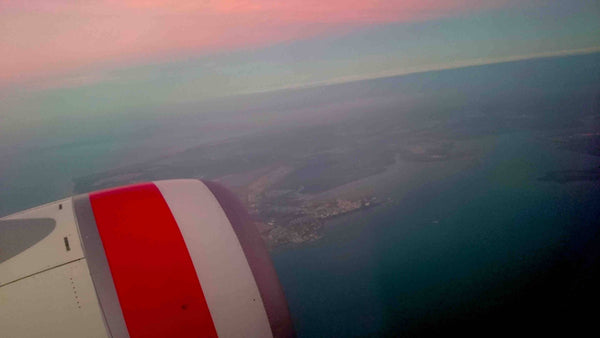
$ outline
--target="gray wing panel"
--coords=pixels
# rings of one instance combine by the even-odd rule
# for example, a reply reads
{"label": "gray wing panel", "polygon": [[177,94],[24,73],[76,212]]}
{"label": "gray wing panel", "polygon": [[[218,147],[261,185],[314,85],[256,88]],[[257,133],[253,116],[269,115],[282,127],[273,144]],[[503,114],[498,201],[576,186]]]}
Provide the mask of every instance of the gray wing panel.
{"label": "gray wing panel", "polygon": [[97,227],[88,194],[84,194],[73,197],[73,207],[80,233],[82,245],[92,278],[98,299],[104,316],[105,322],[112,337],[129,337],[129,335],[113,280],[104,249]]}
{"label": "gray wing panel", "polygon": [[0,263],[1,263],[13,257],[31,247],[49,235],[56,227],[56,221],[51,218],[34,218],[30,219],[0,220]]}

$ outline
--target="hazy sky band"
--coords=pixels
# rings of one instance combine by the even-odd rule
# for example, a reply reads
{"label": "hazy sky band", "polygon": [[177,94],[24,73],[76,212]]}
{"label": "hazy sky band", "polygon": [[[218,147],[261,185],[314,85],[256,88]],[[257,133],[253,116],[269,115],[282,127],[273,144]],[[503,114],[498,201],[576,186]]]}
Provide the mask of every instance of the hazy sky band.
{"label": "hazy sky band", "polygon": [[[443,18],[468,18],[479,15],[482,11],[501,10],[526,11],[532,15],[532,27],[518,27],[536,29],[536,20],[557,16],[547,29],[570,30],[563,21],[585,14],[595,14],[598,20],[598,5],[591,1],[488,0],[484,1],[466,0],[411,1],[385,0],[339,1],[298,0],[280,1],[273,0],[181,1],[97,1],[36,0],[32,1],[0,1],[0,45],[3,57],[0,66],[0,82],[8,83],[67,72],[83,67],[89,69],[106,65],[145,63],[241,49],[258,48],[286,41],[323,37],[381,24],[433,21]],[[473,33],[478,35],[501,27],[491,27],[481,21],[481,27],[474,27]],[[512,26],[508,16],[504,22],[506,28]],[[454,37],[451,30],[447,37]]]}
{"label": "hazy sky band", "polygon": [[[206,8],[190,2],[174,1],[164,5],[157,1],[124,2],[120,1],[73,5],[71,1],[0,1],[0,46],[3,56],[0,63],[0,134],[18,136],[19,130],[56,122],[58,117],[102,117],[171,104],[240,94],[347,81],[374,77],[548,55],[596,51],[600,46],[600,4],[594,1],[581,0],[547,1],[390,1],[328,2],[312,1],[289,1],[284,7],[277,1],[243,1],[208,3]],[[199,20],[209,12],[222,21]],[[181,18],[196,17],[187,22]]]}
{"label": "hazy sky band", "polygon": [[331,32],[380,23],[421,21],[503,6],[512,1],[504,0],[440,0],[436,1],[410,0],[329,0],[294,0],[282,1],[274,0],[176,1],[124,0],[114,1],[21,0],[0,2],[0,45],[4,51],[0,71],[0,80],[7,81],[25,79],[41,74],[55,74],[75,68],[108,62],[147,61],[168,57],[263,46],[283,41],[317,36]]}

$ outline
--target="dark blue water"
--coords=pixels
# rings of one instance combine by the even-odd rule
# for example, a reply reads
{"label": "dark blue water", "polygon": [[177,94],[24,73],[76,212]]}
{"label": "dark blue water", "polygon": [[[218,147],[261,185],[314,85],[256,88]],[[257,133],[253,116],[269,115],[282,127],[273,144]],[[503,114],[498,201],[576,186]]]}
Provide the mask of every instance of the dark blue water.
{"label": "dark blue water", "polygon": [[[323,240],[305,246],[281,249],[272,256],[287,296],[298,334],[302,337],[388,335],[445,334],[462,332],[468,325],[509,328],[525,323],[531,329],[539,323],[534,318],[523,320],[528,311],[538,311],[541,320],[553,322],[551,318],[541,314],[566,312],[564,301],[577,285],[578,277],[587,273],[584,261],[598,258],[589,254],[590,241],[597,237],[600,206],[600,184],[591,182],[562,184],[537,181],[547,170],[600,162],[597,158],[556,149],[527,134],[511,134],[494,138],[492,149],[466,170],[406,191],[398,191],[396,203],[332,221]],[[444,171],[448,165],[441,162],[436,170]]]}

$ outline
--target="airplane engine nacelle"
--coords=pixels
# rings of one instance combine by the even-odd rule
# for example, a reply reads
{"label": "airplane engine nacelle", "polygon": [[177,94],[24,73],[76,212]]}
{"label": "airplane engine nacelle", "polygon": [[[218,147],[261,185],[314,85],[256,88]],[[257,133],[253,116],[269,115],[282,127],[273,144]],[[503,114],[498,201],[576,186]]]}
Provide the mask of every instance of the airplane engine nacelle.
{"label": "airplane engine nacelle", "polygon": [[263,242],[243,206],[230,192],[218,184],[196,180],[168,180],[139,184],[80,195],[48,204],[0,219],[0,336],[5,337],[97,337],[273,337],[288,337],[294,335],[285,297]]}

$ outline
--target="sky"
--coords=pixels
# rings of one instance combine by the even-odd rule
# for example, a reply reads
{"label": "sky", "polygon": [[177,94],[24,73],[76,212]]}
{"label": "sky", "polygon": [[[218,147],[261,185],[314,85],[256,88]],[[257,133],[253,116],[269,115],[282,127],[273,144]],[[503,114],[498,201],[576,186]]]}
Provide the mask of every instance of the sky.
{"label": "sky", "polygon": [[99,1],[19,0],[2,2],[1,10],[3,61],[0,78],[5,81],[24,80],[40,74],[56,74],[77,67],[130,60],[140,61],[198,53],[205,53],[242,48],[253,48],[293,39],[303,39],[362,26],[392,22],[407,22],[431,19],[502,6],[510,1],[441,0],[437,1],[410,0],[406,1],[373,0],[359,1],[279,0],[171,1],[131,0]]}
{"label": "sky", "polygon": [[[164,144],[148,133],[147,125],[178,120],[172,117],[186,109],[201,110],[199,102],[243,94],[321,85],[425,71],[532,58],[600,52],[600,2],[596,0],[287,0],[198,0],[104,0],[0,0],[0,200],[13,204],[0,203],[0,212],[12,211],[69,195],[71,178],[140,159],[140,148],[151,154]],[[202,133],[191,126],[194,142]],[[19,196],[28,203],[19,205]]]}
{"label": "sky", "polygon": [[0,0],[0,139],[19,137],[20,131],[82,116],[103,118],[149,107],[168,106],[173,103],[201,101],[209,98],[349,81],[415,72],[546,56],[600,52],[600,2],[591,0],[366,0],[359,1],[345,0],[258,0],[194,1],[122,0],[90,1],[55,0]]}

